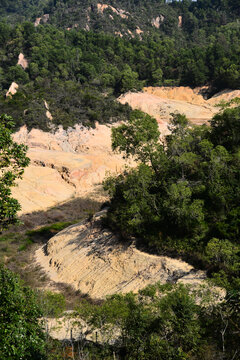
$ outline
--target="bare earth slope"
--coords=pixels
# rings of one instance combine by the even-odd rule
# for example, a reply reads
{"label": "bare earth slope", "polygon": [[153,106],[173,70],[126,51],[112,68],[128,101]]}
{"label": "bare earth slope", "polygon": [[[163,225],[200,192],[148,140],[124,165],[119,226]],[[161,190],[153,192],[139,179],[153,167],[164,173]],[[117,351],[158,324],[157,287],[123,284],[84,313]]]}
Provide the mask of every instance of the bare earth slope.
{"label": "bare earth slope", "polygon": [[190,265],[184,261],[163,256],[150,255],[140,251],[136,248],[134,244],[124,244],[120,242],[116,235],[107,229],[102,228],[101,221],[101,217],[107,212],[104,210],[101,212],[97,213],[91,221],[84,221],[69,227],[50,239],[46,246],[36,251],[36,259],[47,273],[51,280],[58,282],[63,282],[71,285],[77,290],[89,295],[93,298],[103,298],[107,295],[118,293],[125,293],[131,291],[136,292],[150,284],[155,283],[159,281],[163,283],[168,281],[175,282],[181,281],[192,284],[201,282],[206,277],[204,271],[197,271]]}
{"label": "bare earth slope", "polygon": [[[88,129],[78,126],[67,131],[60,129],[54,134],[35,129],[28,132],[25,126],[20,131],[14,134],[14,140],[20,143],[23,143],[29,146],[28,155],[31,160],[31,164],[26,170],[23,176],[23,179],[18,182],[18,186],[13,189],[13,196],[20,201],[22,208],[22,213],[27,213],[46,209],[64,201],[80,196],[85,197],[93,193],[93,197],[97,188],[104,178],[107,172],[114,173],[121,170],[126,163],[120,155],[113,154],[111,148],[111,127],[103,125],[97,125],[95,129]],[[98,200],[105,200],[103,197]]]}
{"label": "bare earth slope", "polygon": [[199,91],[202,89],[192,89],[188,87],[148,87],[143,89],[143,92],[134,93],[130,92],[123,95],[118,100],[123,104],[128,103],[132,108],[141,110],[155,117],[158,121],[160,130],[164,135],[167,131],[167,125],[171,117],[170,113],[178,112],[186,115],[191,122],[195,124],[200,124],[207,123],[220,109],[214,105],[218,104],[222,100],[228,101],[235,97],[240,97],[240,90],[226,90],[216,95],[209,100],[205,100]]}
{"label": "bare earth slope", "polygon": [[[14,136],[15,141],[26,144],[29,148],[28,155],[31,160],[31,164],[24,174],[23,179],[19,181],[18,186],[13,190],[13,194],[20,202],[22,206],[22,214],[40,210],[44,210],[78,196],[89,197],[91,193],[96,200],[96,192],[105,176],[106,172],[120,172],[126,163],[120,156],[112,153],[111,146],[111,126],[97,124],[96,129],[88,129],[77,125],[72,129],[65,131],[61,128],[53,134],[34,129],[29,132],[24,126]],[[240,95],[240,90],[226,90],[206,101],[199,93],[199,89],[192,90],[186,87],[158,87],[154,88],[150,87],[139,93],[128,93],[120,97],[119,101],[123,103],[128,102],[133,109],[140,109],[153,116],[158,120],[160,130],[163,135],[168,132],[167,126],[170,118],[170,114],[177,111],[185,114],[193,122],[197,124],[208,122],[219,109],[213,106],[223,100],[227,100]],[[105,200],[101,194],[99,201]]]}

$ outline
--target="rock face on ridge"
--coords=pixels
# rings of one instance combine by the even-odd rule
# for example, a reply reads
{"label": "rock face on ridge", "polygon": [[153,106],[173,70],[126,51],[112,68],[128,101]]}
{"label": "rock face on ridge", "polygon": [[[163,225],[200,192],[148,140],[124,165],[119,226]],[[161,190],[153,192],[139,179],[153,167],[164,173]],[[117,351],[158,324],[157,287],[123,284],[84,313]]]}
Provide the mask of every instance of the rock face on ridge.
{"label": "rock face on ridge", "polygon": [[150,284],[158,282],[176,282],[181,281],[192,284],[201,282],[206,276],[203,271],[197,271],[190,265],[184,261],[163,256],[152,255],[139,251],[133,243],[123,243],[119,241],[118,237],[109,230],[102,227],[101,219],[106,213],[106,209],[95,215],[90,221],[86,220],[67,228],[51,238],[45,247],[41,248],[36,251],[36,260],[40,264],[51,279],[56,282],[63,282],[71,285],[77,290],[94,298],[103,298],[107,295],[118,293],[136,292]]}
{"label": "rock face on ridge", "polygon": [[6,94],[6,97],[10,97],[11,99],[12,95],[16,94],[17,91],[19,86],[17,83],[13,82],[12,83],[9,88],[9,89]]}
{"label": "rock face on ridge", "polygon": [[17,65],[20,65],[25,71],[28,67],[28,62],[23,53],[20,53],[18,58],[18,62]]}

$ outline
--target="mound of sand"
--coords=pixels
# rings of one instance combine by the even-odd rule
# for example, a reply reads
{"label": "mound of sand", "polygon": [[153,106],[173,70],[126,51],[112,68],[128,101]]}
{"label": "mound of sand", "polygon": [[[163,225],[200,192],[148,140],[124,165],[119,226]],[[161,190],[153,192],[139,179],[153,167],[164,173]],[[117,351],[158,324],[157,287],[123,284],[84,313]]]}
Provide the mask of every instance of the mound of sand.
{"label": "mound of sand", "polygon": [[101,217],[106,214],[106,210],[96,214],[94,218],[90,221],[86,220],[75,225],[69,227],[50,239],[46,246],[36,251],[36,260],[43,268],[52,281],[66,283],[71,285],[77,290],[89,295],[93,298],[103,298],[107,295],[118,293],[136,292],[150,284],[158,282],[176,282],[181,281],[191,284],[197,284],[202,281],[206,276],[203,271],[197,271],[190,265],[182,260],[174,259],[164,256],[158,256],[152,255],[139,251],[134,244],[125,243],[121,243],[116,235],[107,229],[102,227]]}

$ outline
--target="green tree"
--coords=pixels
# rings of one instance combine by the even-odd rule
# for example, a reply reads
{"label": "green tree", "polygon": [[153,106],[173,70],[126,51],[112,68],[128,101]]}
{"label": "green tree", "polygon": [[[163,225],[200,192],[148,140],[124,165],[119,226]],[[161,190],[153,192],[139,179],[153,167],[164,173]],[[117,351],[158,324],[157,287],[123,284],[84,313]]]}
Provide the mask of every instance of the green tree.
{"label": "green tree", "polygon": [[124,71],[122,72],[122,76],[120,82],[120,92],[122,93],[126,92],[130,90],[140,90],[141,88],[141,83],[138,79],[138,73],[133,71],[129,65],[126,65]]}
{"label": "green tree", "polygon": [[37,304],[34,293],[28,288],[23,286],[18,276],[9,270],[0,265],[0,358],[6,360],[45,360],[45,338],[39,320],[41,316],[41,312]]}
{"label": "green tree", "polygon": [[0,118],[0,231],[7,228],[11,224],[17,223],[17,212],[21,209],[20,205],[17,200],[11,197],[11,188],[16,184],[16,180],[20,178],[24,172],[24,168],[29,164],[29,158],[27,158],[26,153],[27,149],[25,145],[20,145],[13,141],[12,137],[12,133],[14,125],[12,118],[6,115],[1,115]]}
{"label": "green tree", "polygon": [[120,354],[120,359],[159,360],[171,359],[182,360],[189,359],[196,354],[199,348],[201,339],[200,321],[198,316],[199,309],[188,289],[180,285],[173,287],[169,284],[165,285],[152,285],[147,289],[141,291],[141,295],[130,293],[123,295],[115,295],[108,298],[101,306],[81,304],[78,309],[79,318],[85,318],[88,323],[103,334],[107,331],[112,331],[112,338],[117,336],[116,347],[116,352]]}
{"label": "green tree", "polygon": [[134,110],[130,115],[128,122],[123,124],[116,128],[112,128],[112,147],[114,151],[123,152],[126,157],[133,156],[142,161],[145,162],[149,161],[152,153],[155,148],[159,138],[160,134],[156,120],[152,117],[146,114],[139,110]]}
{"label": "green tree", "polygon": [[229,108],[218,114],[214,116],[211,122],[211,139],[214,144],[223,145],[229,151],[235,151],[239,148],[240,144],[240,106],[234,108]]}

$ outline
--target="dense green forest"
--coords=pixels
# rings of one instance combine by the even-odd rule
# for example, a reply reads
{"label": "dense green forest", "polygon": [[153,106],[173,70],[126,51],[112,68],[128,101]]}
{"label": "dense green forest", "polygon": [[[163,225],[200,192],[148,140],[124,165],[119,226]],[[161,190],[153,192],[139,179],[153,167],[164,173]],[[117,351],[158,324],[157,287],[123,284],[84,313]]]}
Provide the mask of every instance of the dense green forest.
{"label": "dense green forest", "polygon": [[[193,87],[208,85],[210,95],[224,88],[240,88],[240,37],[239,8],[236,0],[188,1],[166,3],[162,1],[123,1],[105,3],[113,7],[100,12],[96,2],[72,0],[43,0],[39,1],[17,0],[3,0],[0,5],[0,87],[1,93],[0,104],[2,111],[14,117],[18,127],[25,124],[48,130],[49,126],[44,101],[49,104],[54,123],[66,127],[79,123],[94,126],[95,121],[110,122],[127,118],[130,112],[129,108],[116,103],[115,98],[120,94],[129,90],[140,90],[144,85],[163,86],[185,85]],[[16,95],[11,98],[5,99],[6,92],[13,81],[17,82],[20,86]],[[29,66],[24,70],[17,62],[20,53],[24,54]],[[35,19],[49,13],[49,18],[41,22],[36,28],[33,24]],[[152,21],[158,17],[158,27],[154,26]],[[183,18],[179,27],[179,16]],[[139,28],[142,32],[136,33]]]}
{"label": "dense green forest", "polygon": [[[193,1],[189,0],[168,2],[164,0],[117,0],[99,2],[95,0],[19,0],[2,0],[0,6],[0,16],[13,23],[25,20],[35,21],[36,17],[40,17],[44,14],[49,14],[48,22],[59,27],[66,27],[77,26],[81,28],[88,28],[95,31],[102,31],[113,33],[117,31],[130,35],[130,33],[126,30],[135,31],[138,27],[149,35],[150,32],[160,32],[167,35],[172,35],[181,37],[181,31],[190,38],[197,39],[201,32],[207,34],[214,33],[217,26],[225,25],[237,19],[240,14],[239,5],[237,0],[203,0]],[[155,29],[151,21],[161,15],[162,15],[161,25],[159,29]],[[112,8],[107,8],[103,14],[99,11],[97,4],[104,4],[111,5]],[[179,32],[178,23],[178,16],[183,16],[182,28]],[[121,15],[112,9],[120,9],[124,11]]]}
{"label": "dense green forest", "polygon": [[[205,43],[205,36],[202,44],[194,43],[190,46],[185,37],[184,44],[173,36],[163,36],[159,34],[153,34],[146,38],[141,40],[137,38],[131,39],[116,37],[102,33],[75,29],[70,31],[59,29],[51,25],[40,25],[36,28],[30,21],[12,27],[3,22],[0,26],[0,84],[1,92],[0,105],[3,112],[7,113],[15,118],[18,126],[25,123],[30,127],[36,126],[46,130],[48,125],[44,100],[48,102],[55,124],[61,124],[65,127],[79,123],[94,125],[94,121],[109,122],[126,118],[130,111],[128,107],[118,104],[115,100],[116,96],[129,90],[139,90],[145,85],[175,85],[198,86],[209,84],[212,93],[225,88],[237,89],[240,85],[240,67],[239,63],[240,49],[240,26],[238,22],[229,23],[216,29],[215,35],[210,34]],[[5,98],[6,92],[13,80],[20,85],[17,94],[11,97]],[[17,64],[18,56],[22,52],[30,65],[25,70]]]}
{"label": "dense green forest", "polygon": [[[186,0],[167,3],[163,0],[115,0],[103,2],[109,6],[103,11],[96,0],[0,0],[0,112],[14,117],[15,125],[9,116],[0,116],[0,190],[0,231],[16,221],[16,213],[19,208],[18,202],[12,198],[10,189],[28,163],[25,147],[16,145],[11,139],[11,132],[23,125],[49,131],[60,125],[66,128],[77,123],[94,127],[96,120],[101,123],[128,120],[112,132],[112,149],[138,161],[138,166],[116,177],[110,177],[104,182],[111,199],[105,223],[121,234],[122,241],[133,239],[141,250],[159,254],[181,256],[198,268],[206,270],[211,283],[225,288],[226,296],[223,302],[215,302],[210,292],[196,293],[187,286],[176,284],[158,284],[149,286],[138,294],[115,295],[103,301],[93,302],[74,293],[74,318],[84,319],[93,332],[100,331],[111,336],[104,342],[82,340],[75,343],[65,343],[53,340],[45,334],[39,318],[60,316],[66,307],[64,295],[30,289],[11,271],[0,265],[0,358],[4,360],[65,360],[69,359],[166,360],[238,360],[240,356],[240,219],[240,107],[233,103],[213,118],[209,126],[191,126],[184,115],[174,114],[169,127],[170,133],[163,141],[159,140],[158,124],[152,117],[119,104],[115,99],[122,93],[141,90],[143,86],[207,86],[211,95],[225,88],[240,89],[240,11],[239,0]],[[58,223],[30,232],[3,233],[0,237],[1,252],[10,268],[15,269],[18,258],[27,279],[27,258],[21,257],[22,252],[28,252],[34,242],[45,240],[71,223]],[[12,82],[20,85],[15,95],[5,96]],[[16,63],[21,52],[29,64],[24,68]],[[50,122],[46,115],[46,101],[53,118]],[[38,17],[39,25],[33,26]],[[16,256],[11,259],[11,250]]]}
{"label": "dense green forest", "polygon": [[159,141],[159,134],[157,122],[148,115],[135,110],[131,115],[129,122],[113,130],[113,149],[122,152],[127,157],[132,156],[140,162],[139,166],[116,177],[111,177],[104,183],[112,198],[108,215],[108,221],[111,226],[121,231],[123,238],[128,238],[132,236],[139,238],[139,244],[153,251],[185,254],[197,264],[208,269],[209,275],[215,277],[216,283],[230,289],[239,289],[240,283],[239,205],[240,201],[239,194],[239,153],[240,139],[239,135],[240,113],[240,107],[226,109],[211,120],[211,127],[203,126],[190,126],[184,115],[174,115],[170,126],[171,134],[167,136],[163,143]]}

